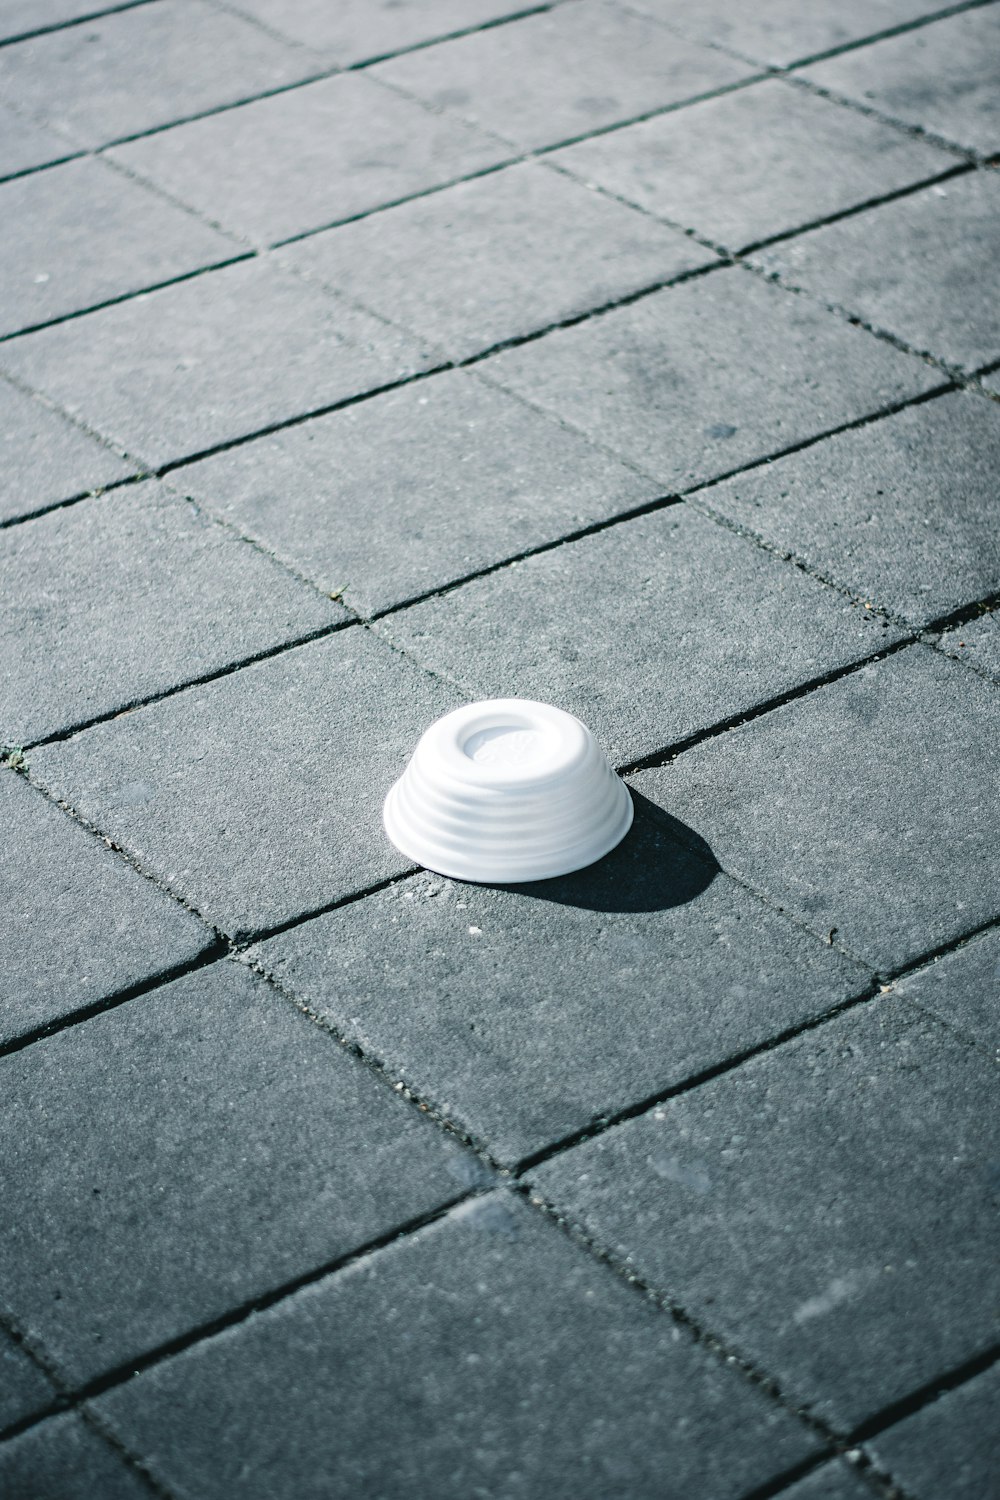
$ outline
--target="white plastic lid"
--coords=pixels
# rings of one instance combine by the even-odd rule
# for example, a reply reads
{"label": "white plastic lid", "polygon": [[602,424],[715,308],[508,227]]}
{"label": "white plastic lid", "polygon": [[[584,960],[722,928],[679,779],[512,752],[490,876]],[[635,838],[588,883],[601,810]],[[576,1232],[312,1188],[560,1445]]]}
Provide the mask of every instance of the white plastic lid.
{"label": "white plastic lid", "polygon": [[631,798],[587,728],[570,713],[530,700],[498,699],[465,706],[437,720],[421,738],[406,769],[385,800],[383,819],[389,839],[406,857],[433,871],[460,880],[502,884],[549,878],[583,868],[612,850],[630,829],[633,813]]}

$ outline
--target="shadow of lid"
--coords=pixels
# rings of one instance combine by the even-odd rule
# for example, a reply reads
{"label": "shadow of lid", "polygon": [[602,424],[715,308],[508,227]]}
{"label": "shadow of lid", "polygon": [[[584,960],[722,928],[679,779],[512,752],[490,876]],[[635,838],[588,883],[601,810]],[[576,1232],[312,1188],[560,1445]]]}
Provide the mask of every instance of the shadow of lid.
{"label": "shadow of lid", "polygon": [[707,842],[687,825],[674,817],[631,788],[636,817],[629,833],[616,848],[595,864],[564,877],[497,887],[525,897],[601,912],[654,912],[682,905],[698,897],[711,883],[720,868]]}

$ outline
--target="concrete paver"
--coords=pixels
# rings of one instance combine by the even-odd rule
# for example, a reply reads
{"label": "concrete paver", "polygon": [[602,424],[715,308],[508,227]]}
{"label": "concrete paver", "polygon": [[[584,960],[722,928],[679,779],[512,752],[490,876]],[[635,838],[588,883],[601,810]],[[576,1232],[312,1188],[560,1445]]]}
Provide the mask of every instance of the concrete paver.
{"label": "concrete paver", "polygon": [[554,154],[552,159],[580,176],[733,251],[815,221],[949,169],[954,162],[941,151],[877,121],[772,79],[594,138]]}
{"label": "concrete paver", "polygon": [[253,949],[247,957],[386,1064],[508,1165],[599,1118],[627,1108],[866,989],[870,974],[782,921],[720,872],[703,840],[639,798],[638,821],[625,843],[593,869],[561,880],[501,890],[462,885],[425,875],[302,925]]}
{"label": "concrete paver", "polygon": [[995,610],[980,615],[964,624],[943,633],[938,642],[941,649],[991,676],[995,681],[1000,681],[1000,623]]}
{"label": "concrete paver", "polygon": [[13,520],[122,479],[135,472],[135,467],[70,423],[39,400],[25,394],[6,381],[0,380],[0,521]]}
{"label": "concrete paver", "polygon": [[[67,1379],[80,1383],[372,1240],[399,1223],[456,1197],[467,1177],[465,1153],[269,987],[236,963],[222,962],[49,1037],[1,1061],[6,1216],[0,1239],[5,1295],[25,1330],[40,1340]],[[310,1150],[301,1151],[303,1128],[309,1129]]]}
{"label": "concrete paver", "polygon": [[[159,0],[120,10],[0,50],[0,92],[17,106],[60,129],[84,146],[96,147],[295,82],[317,71],[315,59],[207,0]],[[106,9],[100,0],[90,0],[89,13]]]}
{"label": "concrete paver", "polygon": [[911,1001],[980,1040],[985,1046],[996,1048],[1000,1015],[1000,929],[994,928],[975,938],[968,944],[944,956],[928,967],[904,978],[898,986],[899,992]]}
{"label": "concrete paver", "polygon": [[596,0],[582,0],[548,9],[517,24],[486,30],[381,64],[374,69],[375,76],[531,150],[568,141],[599,128],[714,91],[754,72],[723,54],[690,43],[630,10]]}
{"label": "concrete paver", "polygon": [[384,206],[509,159],[511,150],[459,120],[442,117],[356,73],[326,79],[116,148],[110,158],[255,244],[271,244]]}
{"label": "concrete paver", "polygon": [[146,1479],[129,1467],[113,1448],[75,1413],[67,1413],[54,1418],[43,1427],[35,1427],[0,1447],[0,1484],[9,1500],[32,1500],[36,1497],[58,1496],[60,1500],[118,1500],[148,1500],[150,1490]]}
{"label": "concrete paver", "polygon": [[991,870],[998,792],[992,764],[996,732],[996,698],[988,684],[937,653],[918,644],[783,707],[726,736],[698,746],[674,764],[638,775],[635,785],[699,828],[722,864],[837,941],[888,971],[956,938],[998,913],[996,882],[968,880],[969,870]]}
{"label": "concrete paver", "polygon": [[771,273],[827,303],[834,303],[878,329],[888,331],[919,352],[930,354],[969,372],[1000,358],[1000,273],[997,269],[996,245],[1000,228],[1000,171],[983,171],[961,176],[761,252],[761,264]]}
{"label": "concrete paver", "polygon": [[704,504],[780,550],[788,550],[865,601],[920,627],[1000,590],[1000,542],[996,522],[995,472],[1000,461],[1000,408],[972,394],[954,393],[923,403],[738,476],[702,493]]}
{"label": "concrete paver", "polygon": [[717,260],[713,253],[648,217],[536,164],[525,163],[299,242],[281,253],[281,259],[419,334],[454,359],[467,358],[510,339],[522,337]]}
{"label": "concrete paver", "polygon": [[5,1042],[193,960],[209,947],[213,935],[192,915],[125,865],[102,841],[80,827],[7,768],[0,773],[0,802],[3,806],[4,860],[0,870],[0,888],[3,913],[0,1042]]}
{"label": "concrete paver", "polygon": [[22,1347],[5,1333],[0,1330],[0,1431],[9,1427],[50,1406],[55,1399],[55,1390],[41,1369]]}
{"label": "concrete paver", "polygon": [[514,1200],[489,1196],[188,1353],[101,1399],[97,1407],[172,1485],[210,1500],[228,1500],[236,1484],[248,1500],[271,1500],[275,1477],[303,1500],[377,1493],[391,1500],[423,1489],[437,1495],[550,1495],[555,1500],[616,1490],[643,1500],[662,1495],[664,1472],[690,1500],[731,1500],[808,1454],[816,1440],[671,1325],[671,1321]]}
{"label": "concrete paver", "polygon": [[[453,370],[238,447],[172,473],[171,484],[262,543],[327,593],[339,592],[350,606],[367,615],[443,586],[518,553],[658,498],[659,487],[555,422],[465,372]],[[359,513],[365,516],[364,528],[353,524]]]}
{"label": "concrete paver", "polygon": [[61,160],[74,154],[79,149],[71,140],[40,124],[0,104],[0,178],[10,176]]}
{"label": "concrete paver", "polygon": [[434,362],[413,340],[328,294],[291,277],[264,259],[253,259],[11,342],[0,347],[0,364],[153,466],[183,459],[397,381]]}
{"label": "concrete paver", "polygon": [[736,266],[678,285],[537,342],[499,354],[487,367],[492,377],[632,459],[667,485],[684,488],[715,477],[940,384],[942,376],[858,329],[847,327],[802,297],[792,298]]}
{"label": "concrete paver", "polygon": [[945,18],[930,25],[844,54],[810,68],[803,75],[823,88],[858,101],[906,123],[938,135],[958,145],[990,156],[1000,147],[1000,105],[997,92],[1000,17],[995,6],[988,5]]}
{"label": "concrete paver", "polygon": [[984,1303],[982,1269],[996,1219],[989,1188],[996,1133],[990,1120],[995,1071],[991,1063],[930,1018],[915,1016],[902,1000],[887,999],[839,1018],[536,1169],[531,1182],[563,1213],[745,1357],[772,1372],[788,1395],[845,1432],[946,1369],[989,1349],[997,1315]]}
{"label": "concrete paver", "polygon": [[946,1495],[952,1500],[978,1500],[989,1492],[1000,1464],[1000,1443],[995,1419],[1000,1392],[1000,1367],[994,1366],[878,1436],[869,1444],[878,1461],[889,1466],[915,1500],[927,1500]]}
{"label": "concrete paver", "polygon": [[79,159],[0,184],[0,265],[0,334],[11,334],[231,259],[239,251],[218,232],[95,159]]}
{"label": "concrete paver", "polygon": [[[13,652],[0,669],[0,739],[18,746],[54,734],[302,636],[349,618],[343,609],[155,483],[124,487],[0,533],[0,619]],[[55,661],[59,669],[49,677],[47,669]]]}
{"label": "concrete paver", "polygon": [[[995,1134],[997,604],[997,0],[702,0],[4,0],[0,12],[0,1186],[0,1488],[5,1500],[343,1500],[433,1494],[436,1500],[741,1500],[982,1499],[993,1477]],[[637,818],[620,846],[590,870],[505,889],[455,882],[416,869],[383,836],[381,802],[430,721],[472,698],[527,693],[577,711],[627,778]]]}
{"label": "concrete paver", "polygon": [[232,8],[345,67],[421,45],[458,31],[469,30],[532,9],[531,0],[421,0],[420,4],[404,3],[372,5],[369,0],[339,0],[335,7],[326,0],[241,0]]}
{"label": "concrete paver", "polygon": [[407,869],[407,862],[384,838],[380,824],[381,800],[427,723],[462,702],[461,695],[422,672],[363,629],[343,631],[95,727],[67,741],[32,751],[31,768],[125,847],[232,936],[282,923]]}
{"label": "concrete paver", "polygon": [[940,0],[840,0],[834,5],[801,4],[799,0],[763,0],[752,7],[725,0],[708,0],[694,8],[684,0],[629,0],[635,7],[698,39],[710,42],[772,66],[785,67],[795,62],[853,44],[891,28],[916,21],[941,9]]}
{"label": "concrete paver", "polygon": [[434,670],[465,685],[471,697],[521,696],[555,703],[584,719],[617,765],[635,761],[825,673],[881,650],[901,633],[832,590],[682,505],[543,553],[385,619],[378,630]]}

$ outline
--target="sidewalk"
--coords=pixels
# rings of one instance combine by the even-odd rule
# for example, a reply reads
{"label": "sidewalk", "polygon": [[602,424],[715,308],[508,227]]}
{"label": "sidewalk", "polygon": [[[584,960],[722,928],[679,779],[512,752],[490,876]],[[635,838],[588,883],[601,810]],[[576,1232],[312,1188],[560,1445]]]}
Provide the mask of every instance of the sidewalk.
{"label": "sidewalk", "polygon": [[[997,745],[1000,732],[1000,1],[553,0],[6,0],[0,7],[0,900],[0,1495],[31,1500],[988,1500],[1000,1468],[996,1032],[1000,974]],[[508,889],[464,885],[412,868],[381,833],[380,804],[426,725],[463,701],[535,697],[580,715],[633,791],[634,830],[611,856],[575,876]]]}

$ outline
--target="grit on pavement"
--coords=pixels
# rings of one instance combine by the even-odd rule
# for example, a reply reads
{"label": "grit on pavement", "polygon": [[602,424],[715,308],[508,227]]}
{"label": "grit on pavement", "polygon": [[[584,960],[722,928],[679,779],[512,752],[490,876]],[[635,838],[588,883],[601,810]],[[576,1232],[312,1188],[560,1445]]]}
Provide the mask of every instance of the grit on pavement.
{"label": "grit on pavement", "polygon": [[[1000,1473],[998,729],[1000,611],[1000,0],[0,0],[0,1496],[24,1500],[990,1500]],[[574,876],[502,888],[453,882],[408,864],[383,835],[380,805],[426,726],[458,705],[491,696],[535,698],[578,714],[631,788],[636,821],[615,852]]]}

